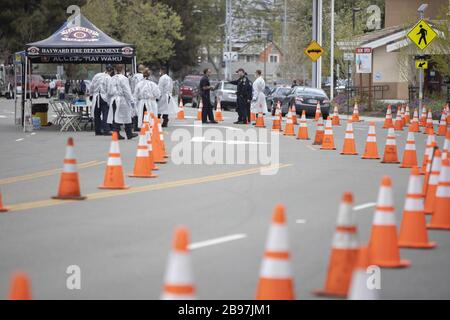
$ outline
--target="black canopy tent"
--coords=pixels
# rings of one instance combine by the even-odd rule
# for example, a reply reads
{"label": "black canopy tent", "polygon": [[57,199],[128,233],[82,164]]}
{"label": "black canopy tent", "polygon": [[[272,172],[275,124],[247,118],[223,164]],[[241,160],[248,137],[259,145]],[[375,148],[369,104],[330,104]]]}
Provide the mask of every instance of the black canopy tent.
{"label": "black canopy tent", "polygon": [[[136,72],[136,60],[135,47],[130,44],[120,42],[113,39],[98,28],[80,13],[78,15],[67,20],[58,31],[46,39],[41,41],[27,44],[25,50],[24,72],[22,82],[24,85],[22,105],[22,124],[24,124],[25,100],[27,96],[27,84],[28,78],[31,79],[31,65],[37,63],[70,64],[126,64],[130,64],[134,73]],[[25,76],[28,73],[30,77]]]}

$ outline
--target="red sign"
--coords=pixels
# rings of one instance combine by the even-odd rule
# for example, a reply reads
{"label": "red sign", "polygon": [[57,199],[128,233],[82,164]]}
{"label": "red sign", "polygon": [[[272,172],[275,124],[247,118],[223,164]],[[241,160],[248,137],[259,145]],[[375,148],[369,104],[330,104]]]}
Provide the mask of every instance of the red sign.
{"label": "red sign", "polygon": [[372,48],[357,48],[356,51],[356,53],[372,53]]}

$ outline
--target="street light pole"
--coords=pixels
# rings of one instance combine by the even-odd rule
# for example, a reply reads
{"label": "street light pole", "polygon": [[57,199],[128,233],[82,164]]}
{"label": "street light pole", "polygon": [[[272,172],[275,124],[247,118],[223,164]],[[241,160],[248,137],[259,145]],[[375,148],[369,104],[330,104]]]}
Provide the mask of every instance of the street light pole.
{"label": "street light pole", "polygon": [[[424,76],[424,72],[422,68],[420,68],[419,71],[419,109],[422,114],[423,104],[423,98]],[[428,4],[422,4],[418,9],[419,15],[421,20],[424,19],[424,13],[428,6]]]}
{"label": "street light pole", "polygon": [[[313,19],[312,38],[320,45],[322,45],[322,0],[313,0]],[[321,89],[321,57],[317,61],[312,63],[312,87]]]}

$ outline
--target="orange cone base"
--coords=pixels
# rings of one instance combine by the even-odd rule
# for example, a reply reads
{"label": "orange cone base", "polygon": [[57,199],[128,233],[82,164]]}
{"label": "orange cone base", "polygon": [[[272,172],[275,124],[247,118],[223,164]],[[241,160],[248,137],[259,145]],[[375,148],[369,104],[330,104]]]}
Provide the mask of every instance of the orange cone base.
{"label": "orange cone base", "polygon": [[346,153],[342,152],[339,154],[344,155],[358,155],[358,153],[357,152],[353,153]]}
{"label": "orange cone base", "polygon": [[7,212],[10,210],[6,208],[2,208],[1,207],[0,212]]}
{"label": "orange cone base", "polygon": [[101,185],[97,188],[102,189],[118,190],[123,190],[131,188],[129,186],[117,187],[113,187]]}
{"label": "orange cone base", "polygon": [[158,176],[153,174],[145,175],[139,175],[129,174],[126,176],[134,178],[155,178]]}
{"label": "orange cone base", "polygon": [[288,279],[272,279],[260,278],[257,291],[257,295],[256,300],[291,300],[295,299],[293,292],[294,292],[293,284],[292,280]]}
{"label": "orange cone base", "polygon": [[410,266],[411,265],[411,261],[409,260],[400,260],[399,262],[383,261],[370,261],[371,265],[376,265],[380,267],[387,268],[405,268]]}
{"label": "orange cone base", "polygon": [[368,156],[364,156],[360,159],[376,160],[382,159],[379,157],[372,157]]}
{"label": "orange cone base", "polygon": [[154,161],[155,163],[160,164],[165,164],[168,162],[165,160],[160,160],[158,161]]}
{"label": "orange cone base", "polygon": [[386,164],[400,164],[400,161],[381,161],[381,163]]}
{"label": "orange cone base", "polygon": [[423,244],[411,242],[401,242],[400,240],[399,245],[399,247],[404,248],[424,249],[431,249],[436,247],[438,243],[434,242],[424,243]]}
{"label": "orange cone base", "polygon": [[[78,196],[53,196],[52,199],[67,200],[85,200],[86,198],[86,196],[81,196],[82,195]],[[1,209],[0,211],[1,213]]]}
{"label": "orange cone base", "polygon": [[450,225],[444,226],[446,225],[442,225],[432,224],[431,223],[427,225],[427,229],[444,230],[450,230]]}

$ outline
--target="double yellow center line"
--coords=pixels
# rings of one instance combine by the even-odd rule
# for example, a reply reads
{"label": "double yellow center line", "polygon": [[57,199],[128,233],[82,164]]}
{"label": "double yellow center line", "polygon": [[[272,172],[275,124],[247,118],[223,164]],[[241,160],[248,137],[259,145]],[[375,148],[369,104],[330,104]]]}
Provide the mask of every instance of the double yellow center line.
{"label": "double yellow center line", "polygon": [[[124,190],[115,190],[92,193],[87,195],[87,200],[95,200],[127,195],[144,192],[160,190],[199,184],[223,180],[229,179],[237,177],[251,175],[259,173],[263,170],[270,170],[271,168],[275,168],[279,169],[291,166],[291,164],[279,164],[274,166],[264,167],[259,167],[220,174],[188,179],[174,181],[136,187]],[[44,200],[18,204],[8,206],[11,212],[21,211],[31,209],[54,206],[62,204],[77,202],[73,200],[61,200],[47,199],[49,200]]]}

